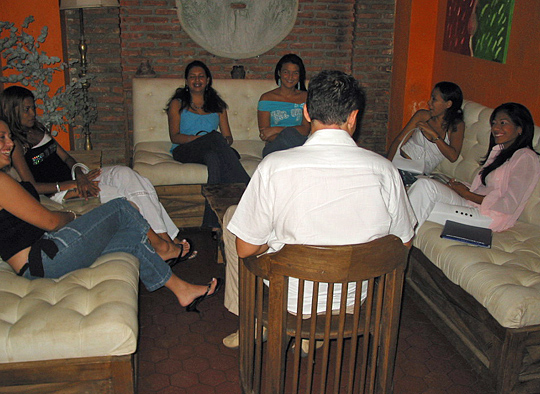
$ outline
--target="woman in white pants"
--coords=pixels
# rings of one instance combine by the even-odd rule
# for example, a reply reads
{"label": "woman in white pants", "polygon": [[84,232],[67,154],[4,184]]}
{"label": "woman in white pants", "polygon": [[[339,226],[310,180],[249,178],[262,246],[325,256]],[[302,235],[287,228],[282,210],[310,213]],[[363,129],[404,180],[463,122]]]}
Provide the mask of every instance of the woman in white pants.
{"label": "woman in white pants", "polygon": [[177,240],[178,230],[159,201],[155,189],[149,180],[126,166],[110,166],[88,172],[84,165],[76,162],[51,136],[43,125],[36,120],[34,96],[30,90],[16,85],[4,90],[0,95],[0,112],[8,121],[16,143],[12,155],[13,165],[23,181],[31,182],[40,194],[50,195],[53,200],[60,202],[64,199],[79,197],[83,198],[99,196],[102,203],[121,197],[135,204],[154,232],[167,241],[179,244],[183,247],[182,259],[175,260],[174,263],[193,257],[196,253],[190,240]]}
{"label": "woman in white pants", "polygon": [[540,164],[537,152],[533,150],[534,122],[532,116],[525,106],[515,103],[505,103],[496,108],[491,115],[491,133],[488,154],[483,162],[483,166],[470,187],[453,179],[446,185],[432,179],[420,179],[412,185],[408,192],[410,201],[418,221],[418,229],[427,219],[444,225],[446,219],[482,227],[488,227],[497,232],[505,230],[513,226],[519,217],[536,186],[540,177]]}

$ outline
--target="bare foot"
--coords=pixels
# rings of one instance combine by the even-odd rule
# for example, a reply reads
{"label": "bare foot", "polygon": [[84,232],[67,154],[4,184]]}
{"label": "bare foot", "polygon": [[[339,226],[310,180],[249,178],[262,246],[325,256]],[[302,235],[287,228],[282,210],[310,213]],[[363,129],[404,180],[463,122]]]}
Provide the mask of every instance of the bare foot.
{"label": "bare foot", "polygon": [[[191,248],[191,244],[185,239],[180,240],[177,238],[175,238],[174,241],[175,244],[183,246],[182,257],[187,255],[190,252]],[[196,257],[198,252],[195,249],[192,254],[188,257],[188,259],[192,259]]]}
{"label": "bare foot", "polygon": [[165,285],[168,288],[175,294],[181,306],[186,306],[192,303],[196,298],[204,295],[208,291],[208,295],[212,295],[214,292],[217,285],[217,279],[214,278],[210,284],[210,289],[208,290],[208,285],[195,285],[184,281],[175,275],[173,274],[169,280]]}

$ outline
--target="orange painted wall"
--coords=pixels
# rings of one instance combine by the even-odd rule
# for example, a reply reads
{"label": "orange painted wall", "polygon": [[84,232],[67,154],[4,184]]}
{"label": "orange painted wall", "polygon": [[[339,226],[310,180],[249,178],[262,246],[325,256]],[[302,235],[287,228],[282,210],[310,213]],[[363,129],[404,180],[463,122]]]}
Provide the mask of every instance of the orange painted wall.
{"label": "orange painted wall", "polygon": [[438,6],[433,0],[396,0],[396,17],[394,37],[394,60],[389,125],[388,141],[391,142],[404,125],[418,109],[427,107],[427,103],[432,87],[432,77],[436,42]]}
{"label": "orange painted wall", "polygon": [[[44,44],[40,48],[50,56],[56,56],[63,59],[62,39],[61,30],[59,4],[58,0],[26,0],[22,1],[4,0],[0,0],[0,20],[12,22],[20,29],[25,18],[30,15],[34,16],[35,20],[26,31],[36,37],[39,35],[43,26],[48,26],[48,35]],[[53,93],[60,87],[64,85],[64,77],[63,73],[57,73],[50,85]],[[60,131],[56,139],[66,149],[70,149],[69,134]]]}
{"label": "orange painted wall", "polygon": [[423,106],[428,98],[432,87],[436,83],[443,80],[455,82],[463,89],[465,99],[472,100],[493,108],[503,102],[514,101],[527,105],[533,115],[536,124],[540,124],[540,30],[537,25],[540,18],[540,7],[538,1],[516,1],[515,6],[506,65],[444,51],[442,47],[447,0],[440,0],[431,2],[424,0],[396,0],[396,15],[395,46],[391,103],[390,107],[388,140],[391,141],[418,107]]}
{"label": "orange painted wall", "polygon": [[515,1],[514,11],[507,60],[506,64],[502,64],[448,52],[442,50],[442,38],[444,31],[444,24],[446,1],[439,1],[439,18],[433,74],[433,80],[450,80],[460,85],[464,93],[465,98],[478,102],[490,107],[495,107],[505,102],[512,101],[519,102],[528,107],[534,118],[536,124],[540,124],[540,30],[538,26],[540,18],[540,1]]}

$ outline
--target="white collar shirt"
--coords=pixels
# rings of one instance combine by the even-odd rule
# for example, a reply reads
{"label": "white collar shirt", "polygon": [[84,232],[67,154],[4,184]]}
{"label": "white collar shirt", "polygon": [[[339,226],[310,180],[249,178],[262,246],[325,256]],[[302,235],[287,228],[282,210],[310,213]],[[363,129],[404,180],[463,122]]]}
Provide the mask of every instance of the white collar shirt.
{"label": "white collar shirt", "polygon": [[416,220],[398,171],[388,160],[377,154],[357,146],[346,130],[322,129],[312,134],[302,146],[269,154],[258,166],[227,228],[240,239],[254,245],[269,244],[269,252],[279,251],[285,244],[336,245],[364,243],[392,233],[397,236],[405,243],[412,239]]}

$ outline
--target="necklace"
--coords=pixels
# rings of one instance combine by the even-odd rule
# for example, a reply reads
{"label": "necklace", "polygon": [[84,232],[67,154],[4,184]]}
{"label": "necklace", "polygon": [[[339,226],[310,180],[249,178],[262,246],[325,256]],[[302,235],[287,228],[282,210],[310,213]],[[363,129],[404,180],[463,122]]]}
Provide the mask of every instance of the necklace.
{"label": "necklace", "polygon": [[192,108],[196,109],[197,110],[202,110],[204,105],[203,103],[203,106],[197,106],[193,103],[191,103]]}

